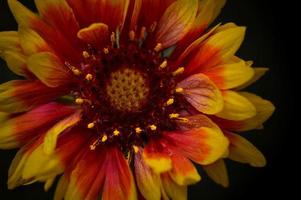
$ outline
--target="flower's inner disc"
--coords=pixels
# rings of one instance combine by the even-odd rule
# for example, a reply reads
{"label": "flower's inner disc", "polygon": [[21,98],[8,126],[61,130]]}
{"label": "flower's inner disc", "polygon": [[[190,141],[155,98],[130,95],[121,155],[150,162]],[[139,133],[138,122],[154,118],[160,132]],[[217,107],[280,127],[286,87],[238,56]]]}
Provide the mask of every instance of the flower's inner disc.
{"label": "flower's inner disc", "polygon": [[147,101],[150,92],[147,74],[137,70],[124,67],[115,71],[111,73],[109,78],[106,83],[106,87],[105,87],[108,100],[112,107],[120,111],[125,112],[136,112],[141,110]]}

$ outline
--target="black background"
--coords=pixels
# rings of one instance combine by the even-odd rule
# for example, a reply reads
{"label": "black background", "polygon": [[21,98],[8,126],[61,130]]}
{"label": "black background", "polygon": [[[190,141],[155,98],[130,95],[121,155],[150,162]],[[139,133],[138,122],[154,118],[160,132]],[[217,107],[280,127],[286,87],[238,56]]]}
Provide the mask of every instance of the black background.
{"label": "black background", "polygon": [[[270,198],[275,195],[279,197],[285,195],[285,199],[291,199],[296,185],[294,180],[298,180],[297,175],[297,165],[298,157],[297,146],[293,145],[293,141],[297,139],[298,131],[293,131],[292,127],[298,127],[293,122],[293,113],[295,102],[294,94],[298,91],[292,88],[294,80],[293,74],[297,74],[299,66],[293,63],[294,60],[298,60],[298,38],[296,33],[298,24],[294,22],[296,16],[293,16],[295,11],[294,6],[290,4],[281,4],[276,1],[248,0],[228,0],[227,4],[217,21],[225,23],[228,22],[234,22],[240,25],[244,25],[248,27],[245,41],[239,52],[239,56],[247,60],[254,60],[255,66],[265,66],[270,68],[270,72],[265,77],[248,89],[248,90],[256,93],[265,98],[273,101],[277,108],[275,114],[266,124],[264,130],[253,132],[245,133],[244,136],[254,143],[265,155],[268,161],[267,167],[259,169],[227,161],[230,178],[230,187],[225,189],[215,184],[203,175],[202,182],[194,186],[190,187],[189,195],[189,199],[193,200],[204,199],[217,200]],[[10,163],[14,156],[15,151],[0,151],[0,200],[10,199],[37,200],[52,199],[53,193],[53,188],[49,193],[44,193],[42,185],[38,184],[22,187],[9,192],[6,188],[7,172]],[[8,9],[6,0],[0,0],[0,31],[17,29],[16,24]],[[13,79],[14,75],[6,69],[4,61],[0,61],[0,83]],[[23,0],[29,7],[33,8],[33,1],[27,1]],[[295,56],[293,52],[297,52]]]}

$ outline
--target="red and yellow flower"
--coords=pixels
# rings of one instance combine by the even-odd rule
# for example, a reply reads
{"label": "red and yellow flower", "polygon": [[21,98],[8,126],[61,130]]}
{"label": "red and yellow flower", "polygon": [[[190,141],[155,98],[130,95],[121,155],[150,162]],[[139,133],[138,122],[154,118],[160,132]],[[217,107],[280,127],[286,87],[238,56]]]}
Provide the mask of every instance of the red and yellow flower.
{"label": "red and yellow flower", "polygon": [[268,70],[264,68],[251,68],[252,62],[242,60],[234,55],[243,41],[246,28],[230,23],[207,29],[225,4],[224,0],[34,0],[39,14],[33,13],[16,0],[8,0],[8,4],[19,26],[18,31],[0,32],[0,55],[6,62],[10,70],[24,79],[14,80],[0,85],[0,149],[20,148],[9,170],[8,187],[12,189],[21,185],[37,182],[45,182],[45,191],[50,188],[57,176],[61,175],[54,199],[86,199],[121,200],[144,199],[149,200],[172,199],[178,200],[187,199],[187,186],[198,182],[201,178],[193,163],[199,164],[214,181],[225,186],[228,186],[228,177],[223,159],[227,158],[261,168],[266,162],[264,156],[250,143],[237,133],[259,128],[270,117],[274,110],[272,103],[257,96],[241,90],[260,78]]}

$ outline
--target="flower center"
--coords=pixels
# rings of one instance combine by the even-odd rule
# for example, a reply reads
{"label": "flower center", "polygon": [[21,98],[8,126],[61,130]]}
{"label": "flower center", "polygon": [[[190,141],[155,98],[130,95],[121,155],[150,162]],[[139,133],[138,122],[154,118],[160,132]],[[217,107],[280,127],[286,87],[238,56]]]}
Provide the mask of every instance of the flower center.
{"label": "flower center", "polygon": [[125,112],[136,112],[140,110],[146,103],[150,92],[147,74],[134,69],[126,68],[122,68],[118,70],[111,73],[105,88],[108,99],[112,107],[113,107],[120,111]]}

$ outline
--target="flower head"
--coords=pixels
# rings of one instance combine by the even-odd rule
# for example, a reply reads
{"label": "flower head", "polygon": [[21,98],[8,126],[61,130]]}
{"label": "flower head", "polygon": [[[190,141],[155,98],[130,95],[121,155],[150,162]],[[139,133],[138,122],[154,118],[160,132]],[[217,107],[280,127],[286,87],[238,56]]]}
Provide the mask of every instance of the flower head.
{"label": "flower head", "polygon": [[256,80],[267,71],[263,68],[251,68],[252,62],[242,60],[234,55],[244,39],[245,29],[232,23],[208,28],[225,4],[225,0],[143,0],[34,0],[39,14],[33,13],[16,0],[7,0],[19,26],[18,31],[0,32],[0,55],[7,63],[9,69],[25,79],[11,81],[0,85],[0,149],[20,148],[10,168],[8,184],[10,189],[18,186],[35,182],[45,182],[45,190],[49,189],[57,176],[63,174],[58,184],[55,199],[81,199],[128,200],[142,198],[148,200],[171,199],[187,199],[187,186],[198,182],[201,178],[192,162],[201,165],[210,177],[219,184],[228,185],[227,173],[223,159],[227,158],[257,167],[265,166],[265,158],[251,143],[235,133],[260,128],[273,112],[274,108],[270,102],[250,93],[239,91]]}

